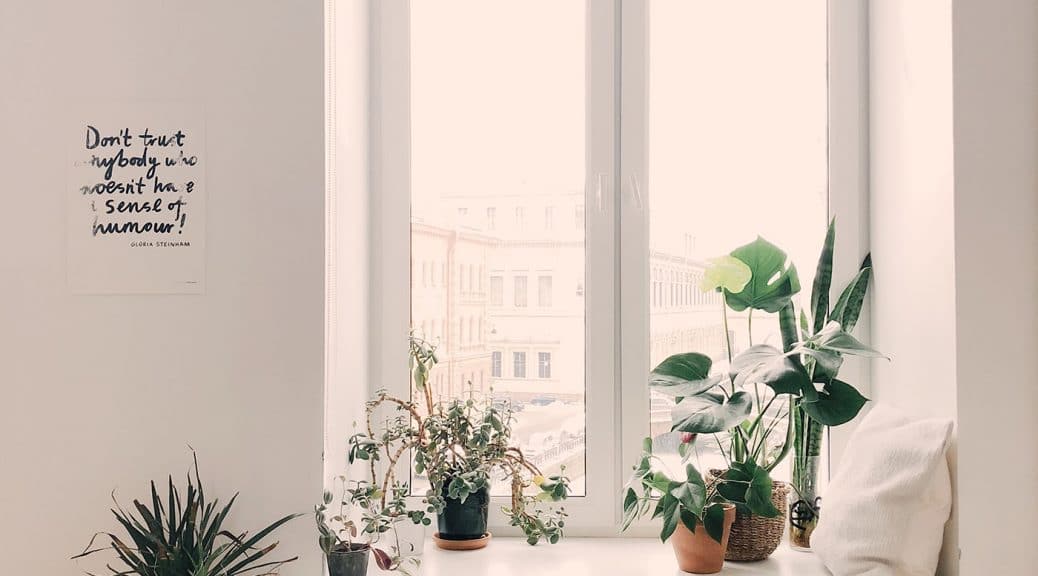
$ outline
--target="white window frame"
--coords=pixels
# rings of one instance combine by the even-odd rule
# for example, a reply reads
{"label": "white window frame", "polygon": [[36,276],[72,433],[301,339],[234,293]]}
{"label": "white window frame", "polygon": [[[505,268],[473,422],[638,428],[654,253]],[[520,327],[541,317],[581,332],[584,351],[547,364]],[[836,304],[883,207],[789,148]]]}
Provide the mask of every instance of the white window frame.
{"label": "white window frame", "polygon": [[[621,516],[620,494],[625,478],[639,454],[641,440],[649,433],[649,395],[645,386],[648,372],[650,289],[646,191],[646,82],[647,0],[588,0],[587,93],[596,95],[587,101],[585,228],[586,391],[587,443],[587,497],[568,500],[567,534],[579,536],[616,536]],[[409,327],[410,277],[410,75],[409,0],[382,0],[371,3],[370,121],[372,242],[371,260],[371,388],[384,387],[402,396],[409,393],[406,338]],[[829,212],[839,218],[835,278],[850,278],[868,247],[867,45],[865,0],[829,0]],[[868,364],[850,360],[843,370],[868,395]],[[495,505],[489,522],[495,534],[517,535]],[[832,434],[831,453],[838,460],[851,427],[842,427]],[[640,522],[627,535],[653,535],[659,527]],[[868,339],[868,309],[857,329]]]}

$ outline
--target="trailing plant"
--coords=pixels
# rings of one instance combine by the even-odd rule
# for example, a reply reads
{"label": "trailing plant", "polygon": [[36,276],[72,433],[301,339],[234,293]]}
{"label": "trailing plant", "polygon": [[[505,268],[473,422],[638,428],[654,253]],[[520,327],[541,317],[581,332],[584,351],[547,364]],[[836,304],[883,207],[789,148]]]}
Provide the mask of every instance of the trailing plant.
{"label": "trailing plant", "polygon": [[724,509],[728,504],[772,516],[779,514],[770,501],[771,480],[767,472],[752,460],[735,464],[721,477],[705,481],[693,463],[685,463],[685,477],[676,480],[666,470],[666,465],[652,453],[652,439],[643,440],[643,452],[639,462],[625,488],[623,507],[624,513],[622,530],[626,530],[635,519],[645,516],[652,509],[652,518],[662,518],[661,541],[666,542],[674,532],[679,522],[691,532],[695,531],[697,524],[702,524],[711,538],[721,543],[724,527]]}
{"label": "trailing plant", "polygon": [[[345,476],[340,476],[336,480],[341,490],[338,495],[326,490],[321,503],[315,507],[315,518],[319,534],[319,544],[326,555],[369,548],[379,567],[388,571],[395,570],[405,574],[412,574],[420,565],[420,560],[413,556],[404,555],[397,530],[399,522],[410,522],[427,526],[430,522],[422,511],[409,511],[406,506],[407,486],[400,483],[394,483],[388,486],[389,494],[384,493],[380,485],[366,480],[356,481],[350,480]],[[330,506],[336,506],[335,511],[330,511]],[[389,542],[383,543],[383,538],[389,538]]]}
{"label": "trailing plant", "polygon": [[[224,527],[237,497],[237,493],[221,508],[217,499],[207,500],[199,475],[197,457],[193,463],[194,479],[188,473],[186,493],[183,498],[170,475],[167,493],[161,498],[154,482],[151,483],[151,501],[146,504],[134,499],[132,511],[125,510],[112,495],[115,506],[112,513],[126,533],[125,540],[110,532],[96,533],[85,550],[72,559],[78,559],[110,549],[122,566],[117,568],[107,563],[106,568],[115,576],[131,575],[148,576],[233,576],[241,574],[260,575],[276,574],[281,565],[298,559],[269,560],[268,556],[279,543],[261,544],[276,529],[300,515],[287,515],[251,535],[247,532],[233,533]],[[94,548],[97,537],[107,537],[107,545]]]}
{"label": "trailing plant", "polygon": [[[372,484],[377,484],[379,466],[383,471],[381,489],[382,499],[396,480],[396,466],[407,453],[413,450],[415,472],[429,476],[430,488],[424,500],[427,513],[443,513],[447,498],[464,502],[472,494],[488,488],[494,479],[509,482],[511,503],[502,510],[509,515],[511,524],[521,529],[531,546],[543,539],[555,544],[563,535],[566,511],[548,504],[563,500],[569,495],[568,478],[561,474],[545,478],[539,469],[525,457],[519,448],[511,444],[512,425],[515,421],[510,404],[496,404],[491,397],[479,398],[473,392],[468,398],[434,401],[428,378],[438,361],[434,345],[412,334],[409,340],[410,352],[409,366],[414,387],[415,400],[406,400],[389,395],[385,390],[379,390],[367,405],[367,430],[350,438],[349,462],[368,461]],[[380,434],[376,435],[374,421],[383,416],[387,407],[391,412]],[[530,488],[537,490],[535,494],[528,494]]]}

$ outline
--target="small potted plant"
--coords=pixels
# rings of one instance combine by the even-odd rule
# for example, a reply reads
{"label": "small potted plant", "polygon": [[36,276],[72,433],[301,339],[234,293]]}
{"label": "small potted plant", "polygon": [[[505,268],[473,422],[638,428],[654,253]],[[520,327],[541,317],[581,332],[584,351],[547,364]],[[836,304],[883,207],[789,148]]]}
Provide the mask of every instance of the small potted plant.
{"label": "small potted plant", "polygon": [[[357,481],[341,476],[336,481],[342,487],[336,504],[336,495],[329,491],[325,491],[322,503],[315,507],[315,518],[319,533],[319,543],[326,557],[330,576],[363,576],[367,573],[369,554],[374,555],[378,566],[384,570],[411,574],[420,564],[419,559],[406,553],[401,545],[397,530],[401,522],[429,523],[422,511],[407,511],[405,500],[408,488],[401,484],[391,484],[386,494],[379,485],[363,480]],[[329,507],[338,504],[332,516]],[[382,542],[388,536],[390,542]]]}
{"label": "small potted plant", "polygon": [[[725,558],[736,561],[758,561],[767,558],[779,545],[784,529],[784,521],[779,510],[784,508],[787,488],[784,483],[771,481],[770,472],[788,455],[791,445],[788,414],[794,397],[811,386],[801,368],[790,359],[762,370],[762,363],[772,360],[770,355],[763,359],[753,339],[754,312],[775,313],[783,310],[800,289],[798,272],[782,250],[761,238],[712,260],[704,275],[702,291],[719,291],[725,343],[723,352],[728,365],[715,366],[713,357],[698,351],[669,356],[651,372],[649,387],[676,400],[672,412],[672,430],[685,435],[679,449],[684,463],[693,453],[691,440],[699,435],[713,435],[727,464],[724,469],[712,470],[709,478],[732,482],[733,487],[746,480],[746,470],[753,469],[762,490],[744,504],[735,499],[737,512]],[[745,313],[749,349],[735,355],[729,323],[729,312]]]}
{"label": "small potted plant", "polygon": [[[494,402],[492,398],[458,398],[436,402],[427,384],[430,372],[437,362],[435,346],[412,334],[410,340],[410,368],[418,401],[402,400],[381,389],[367,405],[367,431],[351,438],[350,459],[370,461],[372,477],[376,477],[376,461],[382,460],[384,486],[391,486],[396,476],[395,467],[406,453],[413,450],[415,473],[427,475],[430,486],[425,498],[426,512],[437,513],[438,532],[433,536],[438,546],[451,549],[474,549],[484,547],[490,538],[487,528],[491,478],[499,472],[510,486],[510,504],[503,508],[513,526],[518,527],[532,546],[542,539],[555,544],[563,535],[565,510],[551,505],[568,497],[568,479],[562,474],[546,477],[511,442],[511,429],[514,419],[510,405]],[[376,437],[373,421],[387,406],[396,414]]]}
{"label": "small potted plant", "polygon": [[770,481],[766,472],[751,461],[733,466],[739,477],[705,479],[691,462],[686,464],[684,477],[679,479],[665,471],[666,465],[652,454],[652,439],[646,438],[643,443],[643,451],[639,463],[625,488],[623,503],[624,516],[622,529],[626,530],[633,521],[652,512],[652,518],[660,518],[663,524],[660,537],[664,543],[670,539],[680,571],[698,574],[714,574],[722,569],[737,506],[753,507],[761,502],[767,502],[770,491]]}
{"label": "small potted plant", "polygon": [[[169,476],[167,493],[161,497],[153,481],[151,485],[151,502],[146,504],[134,499],[132,511],[127,511],[116,501],[112,512],[126,533],[125,540],[110,532],[95,534],[85,550],[72,559],[82,558],[110,549],[122,565],[117,568],[107,563],[106,568],[115,576],[134,574],[141,576],[183,576],[187,575],[230,576],[249,574],[276,574],[281,565],[298,559],[270,560],[269,555],[279,543],[262,544],[263,540],[281,526],[300,515],[287,515],[251,535],[247,532],[231,533],[226,524],[237,494],[221,507],[218,500],[208,500],[199,476],[197,457],[193,463],[194,479],[188,474],[186,492],[181,492]],[[107,545],[94,548],[94,543],[101,535],[108,539]]]}

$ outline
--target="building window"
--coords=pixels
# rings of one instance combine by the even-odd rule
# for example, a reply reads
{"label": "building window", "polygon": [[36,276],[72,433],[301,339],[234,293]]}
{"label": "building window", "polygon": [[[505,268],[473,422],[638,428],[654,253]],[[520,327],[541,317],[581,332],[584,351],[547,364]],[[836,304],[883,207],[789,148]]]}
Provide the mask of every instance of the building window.
{"label": "building window", "polygon": [[515,225],[518,230],[523,230],[525,227],[525,211],[524,207],[515,207]]}
{"label": "building window", "polygon": [[513,378],[526,378],[526,352],[513,352]]}
{"label": "building window", "polygon": [[503,276],[490,276],[490,286],[489,305],[495,307],[503,307]]}
{"label": "building window", "polygon": [[487,225],[487,230],[496,230],[496,207],[489,207],[486,209]]}
{"label": "building window", "polygon": [[538,377],[544,379],[551,378],[551,353],[547,352],[538,352]]}
{"label": "building window", "polygon": [[552,306],[552,276],[543,275],[538,277],[538,306],[544,308]]}
{"label": "building window", "polygon": [[514,279],[514,306],[520,308],[527,307],[528,287],[527,276],[523,275],[517,275]]}
{"label": "building window", "polygon": [[544,213],[544,227],[547,231],[553,229],[553,218],[554,206],[546,206]]}
{"label": "building window", "polygon": [[491,357],[491,376],[499,379],[502,375],[502,351],[493,351]]}

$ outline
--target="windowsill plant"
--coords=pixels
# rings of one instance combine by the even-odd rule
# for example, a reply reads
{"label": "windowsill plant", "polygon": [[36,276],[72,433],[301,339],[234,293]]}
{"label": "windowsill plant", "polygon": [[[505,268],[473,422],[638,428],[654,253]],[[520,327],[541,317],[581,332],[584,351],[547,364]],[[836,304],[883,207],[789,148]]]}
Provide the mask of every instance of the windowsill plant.
{"label": "windowsill plant", "polygon": [[[72,559],[82,558],[111,549],[122,565],[118,568],[107,563],[106,568],[115,576],[134,574],[141,576],[174,576],[195,575],[218,576],[256,575],[267,576],[275,574],[282,565],[298,559],[270,560],[268,555],[278,546],[278,542],[264,545],[262,541],[278,528],[300,515],[288,515],[251,535],[247,532],[235,534],[227,530],[226,521],[237,498],[237,493],[221,508],[218,500],[208,501],[199,476],[197,456],[193,464],[194,480],[189,472],[186,493],[182,494],[169,476],[167,493],[164,500],[152,481],[150,505],[133,500],[133,511],[128,511],[116,502],[112,512],[127,534],[126,542],[114,533],[107,532],[95,534],[86,550]],[[99,536],[107,536],[109,545],[94,548],[94,543]]]}
{"label": "windowsill plant", "polygon": [[[391,486],[405,486],[396,482],[396,467],[409,452],[413,452],[415,474],[427,475],[430,486],[425,498],[426,510],[405,512],[415,518],[428,512],[437,514],[438,527],[437,542],[441,547],[454,540],[486,541],[490,485],[498,473],[510,488],[510,503],[504,510],[513,526],[518,527],[532,546],[543,539],[555,544],[562,537],[566,514],[564,509],[549,505],[567,498],[569,492],[568,479],[562,474],[545,478],[537,467],[527,460],[520,449],[511,445],[511,428],[515,418],[508,404],[497,404],[490,398],[470,398],[435,401],[428,382],[430,373],[437,363],[435,347],[416,335],[410,338],[410,372],[418,401],[402,400],[381,389],[367,405],[367,430],[350,438],[349,462],[368,461],[373,485],[380,465],[383,470],[381,494],[384,498]],[[387,408],[394,413],[377,437],[373,423]],[[527,493],[533,487],[537,494]]]}

